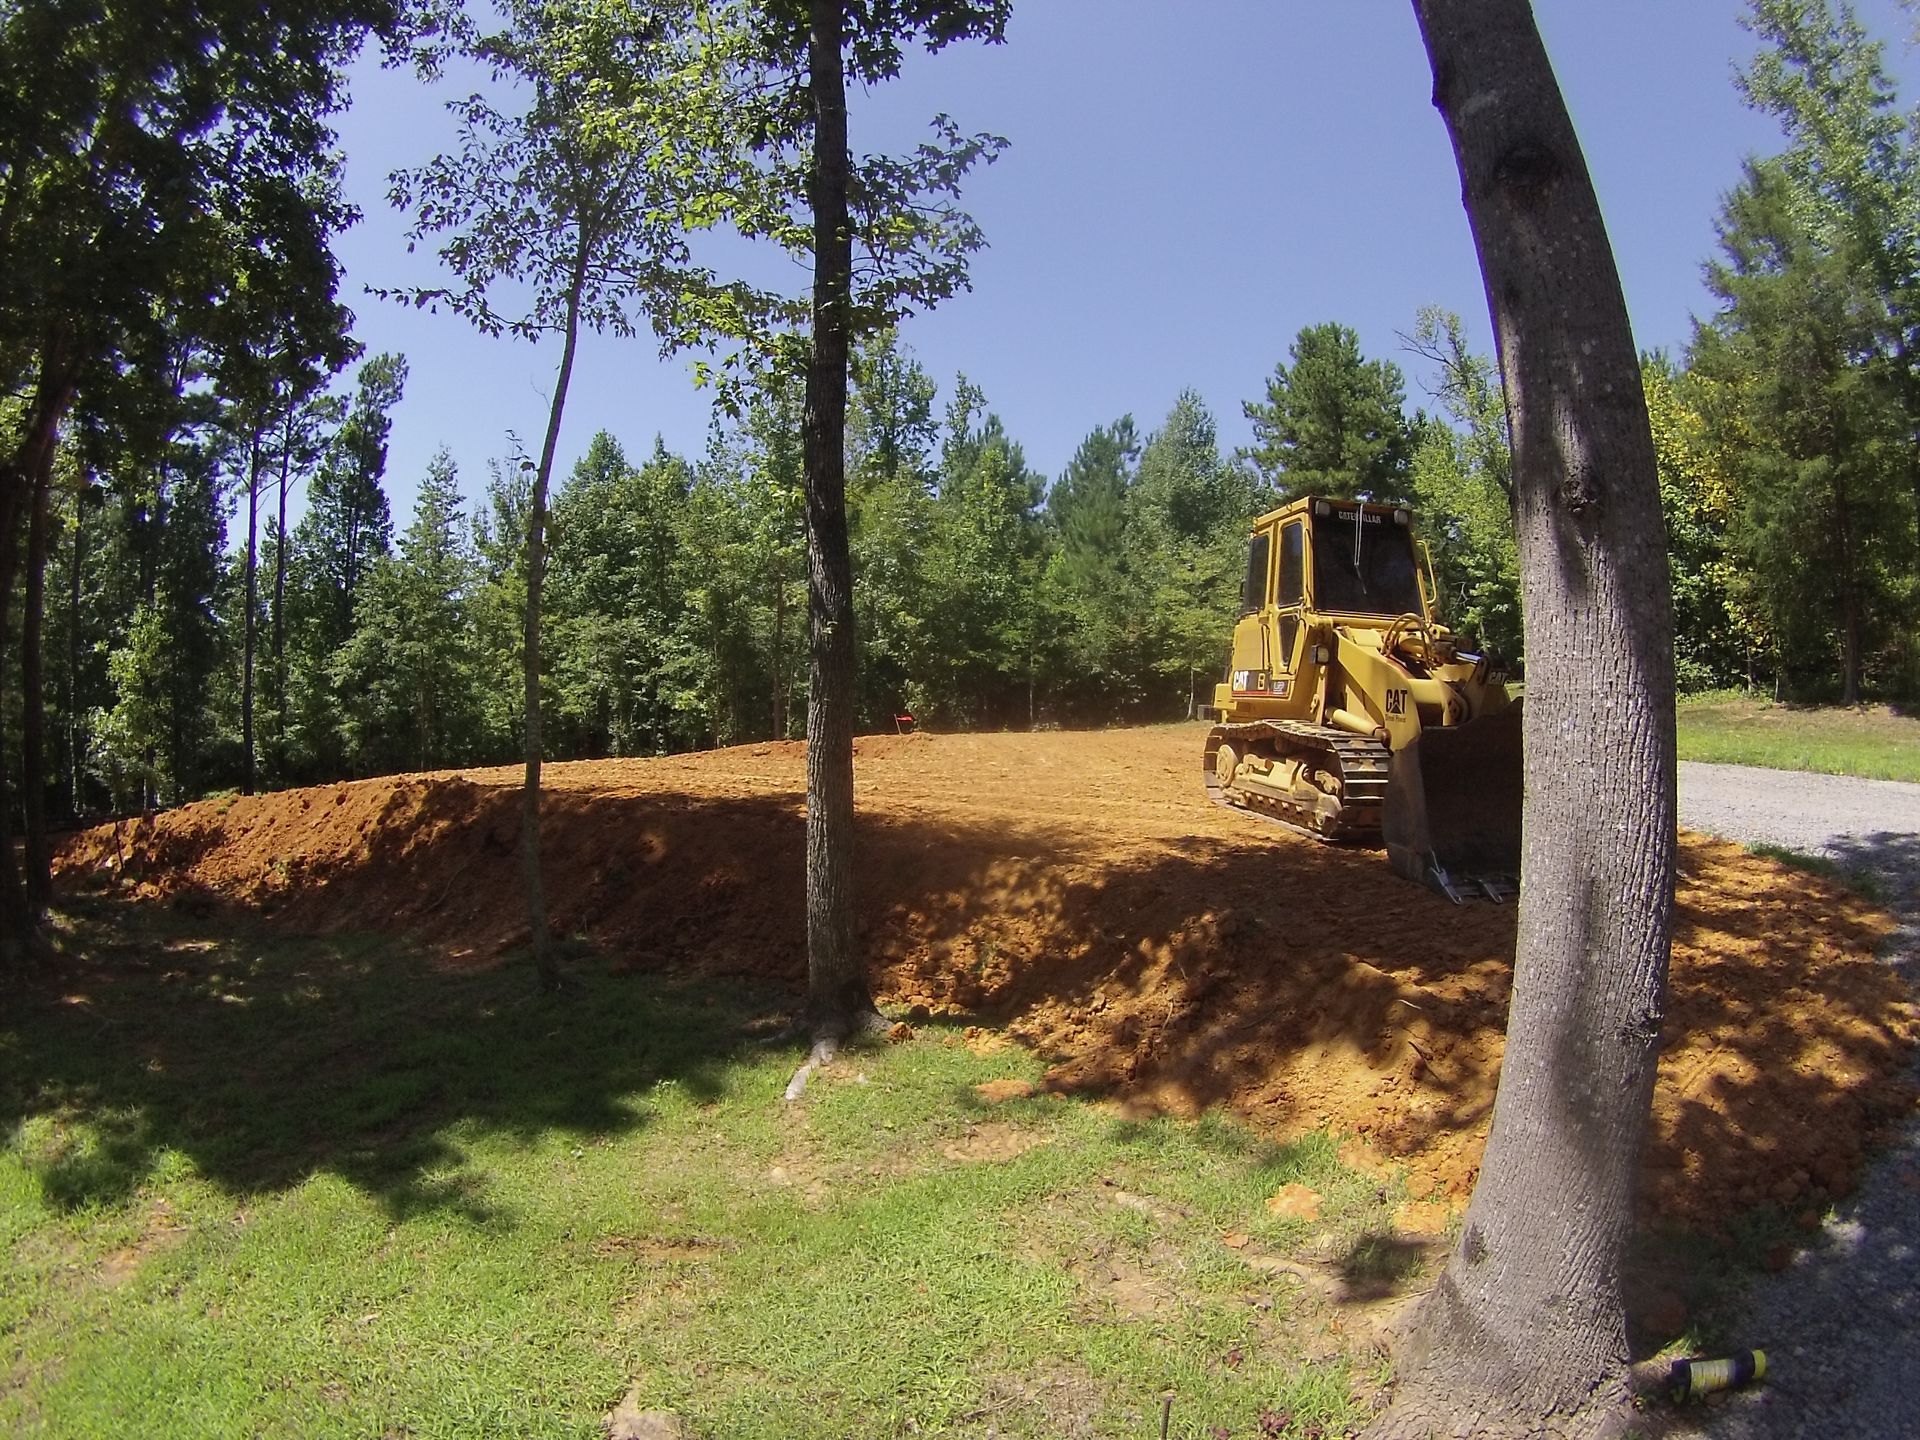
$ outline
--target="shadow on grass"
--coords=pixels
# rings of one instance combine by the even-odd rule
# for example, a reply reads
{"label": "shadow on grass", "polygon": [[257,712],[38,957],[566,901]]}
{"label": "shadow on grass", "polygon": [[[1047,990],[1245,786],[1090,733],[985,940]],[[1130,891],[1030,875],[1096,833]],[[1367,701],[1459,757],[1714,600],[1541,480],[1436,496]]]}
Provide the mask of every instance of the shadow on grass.
{"label": "shadow on grass", "polygon": [[66,911],[73,925],[61,971],[21,995],[0,1060],[0,1127],[47,1116],[54,1130],[31,1156],[47,1198],[66,1210],[124,1202],[152,1177],[167,1151],[185,1153],[203,1175],[235,1193],[280,1190],[327,1171],[380,1198],[397,1219],[435,1209],[487,1224],[511,1223],[464,1165],[456,1121],[529,1144],[555,1132],[586,1139],[624,1134],[648,1123],[648,1088],[669,1079],[703,1102],[725,1094],[729,1063],[749,1045],[744,1028],[758,996],[736,984],[725,997],[659,977],[622,982],[594,963],[574,967],[581,989],[559,998],[537,997],[523,966],[457,971],[392,941],[366,936],[291,939],[226,915],[212,920],[111,899],[85,898]]}
{"label": "shadow on grass", "polygon": [[[804,820],[797,791],[740,796],[560,789],[548,799],[549,907],[561,932],[588,934],[612,963],[591,969],[587,995],[530,1001],[525,976],[488,968],[520,928],[517,790],[485,779],[431,776],[200,806],[163,816],[128,855],[156,884],[210,885],[277,918],[230,943],[174,915],[178,932],[108,954],[81,937],[90,969],[61,983],[88,1002],[39,1005],[6,1055],[5,1120],[47,1103],[140,1116],[151,1143],[186,1148],[210,1175],[234,1186],[279,1185],[324,1166],[403,1204],[467,1203],[429,1190],[454,1162],[442,1132],[458,1118],[525,1135],[614,1133],[645,1122],[644,1089],[662,1077],[717,1091],[750,997],[804,978]],[[1379,854],[1298,843],[1252,821],[1221,834],[1202,798],[1181,791],[1196,823],[1176,814],[1164,837],[1052,821],[1043,794],[1027,818],[877,805],[859,812],[860,940],[884,996],[903,1006],[1010,1021],[1053,1062],[1055,1087],[1113,1091],[1191,1113],[1228,1105],[1273,1131],[1371,1126],[1376,1143],[1396,1155],[1450,1151],[1463,1184],[1490,1107],[1504,1029],[1514,931],[1510,907],[1456,907],[1389,874]],[[1687,842],[1678,912],[1664,1114],[1649,1157],[1651,1194],[1667,1213],[1698,1223],[1767,1201],[1838,1194],[1889,1102],[1881,1077],[1905,1064],[1906,1038],[1882,1019],[1905,995],[1899,980],[1866,957],[1874,924],[1856,900],[1803,892],[1758,859],[1734,865]],[[317,942],[267,938],[324,925],[405,932],[457,967],[350,936]],[[100,835],[76,838],[63,861],[70,877],[98,875],[107,853]],[[625,968],[706,978],[623,984],[608,972]]]}
{"label": "shadow on grass", "polygon": [[1402,1294],[1408,1280],[1418,1274],[1439,1248],[1439,1242],[1426,1237],[1402,1235],[1391,1231],[1376,1231],[1360,1236],[1335,1265],[1342,1288],[1340,1298],[1344,1303],[1366,1303],[1392,1298]]}

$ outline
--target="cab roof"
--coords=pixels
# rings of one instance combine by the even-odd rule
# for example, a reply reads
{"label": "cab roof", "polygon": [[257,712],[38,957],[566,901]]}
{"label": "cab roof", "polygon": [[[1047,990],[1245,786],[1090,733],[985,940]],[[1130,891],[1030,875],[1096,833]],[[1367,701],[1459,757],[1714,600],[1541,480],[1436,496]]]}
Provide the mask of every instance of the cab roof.
{"label": "cab roof", "polygon": [[1252,523],[1253,529],[1264,529],[1306,514],[1315,504],[1324,504],[1334,509],[1348,511],[1358,508],[1377,513],[1390,514],[1397,512],[1407,513],[1409,524],[1412,516],[1406,507],[1382,502],[1360,501],[1348,498],[1309,495],[1300,497],[1278,508],[1259,515]]}

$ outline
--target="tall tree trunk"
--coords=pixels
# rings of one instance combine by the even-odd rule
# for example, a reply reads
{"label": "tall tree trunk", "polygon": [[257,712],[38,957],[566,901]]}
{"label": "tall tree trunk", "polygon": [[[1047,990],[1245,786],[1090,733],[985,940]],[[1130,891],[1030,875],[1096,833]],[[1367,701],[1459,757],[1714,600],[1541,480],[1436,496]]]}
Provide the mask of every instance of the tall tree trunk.
{"label": "tall tree trunk", "polygon": [[287,672],[285,654],[285,618],[284,611],[289,545],[287,514],[291,450],[297,402],[290,399],[284,431],[278,480],[278,503],[272,623],[272,645],[275,688],[275,770],[278,784],[286,784],[287,763],[285,737],[287,702]]}
{"label": "tall tree trunk", "polygon": [[1526,0],[1415,0],[1435,79],[1434,98],[1450,130],[1498,342],[1513,438],[1528,677],[1522,890],[1507,1043],[1487,1150],[1459,1244],[1404,1348],[1395,1403],[1374,1427],[1378,1435],[1607,1434],[1628,1415],[1627,1346],[1619,1274],[1652,1092],[1669,950],[1675,839],[1674,705],[1669,580],[1652,442],[1627,315],[1591,180]]}
{"label": "tall tree trunk", "polygon": [[75,496],[73,549],[69,586],[69,605],[66,702],[69,818],[78,819],[82,804],[80,742],[80,723],[78,710],[81,615],[86,534],[85,519],[88,491],[84,484]]}
{"label": "tall tree trunk", "polygon": [[773,738],[780,741],[787,738],[787,723],[784,667],[786,663],[785,638],[785,579],[776,564],[773,591],[773,663],[772,686]]}
{"label": "tall tree trunk", "polygon": [[835,1044],[866,1024],[875,1011],[855,937],[853,756],[855,643],[851,566],[845,500],[845,435],[851,319],[852,242],[848,198],[850,164],[843,59],[845,0],[810,0],[809,83],[815,141],[809,183],[815,263],[811,351],[804,395],[803,464],[809,577],[810,657],[807,740],[806,895],[809,983],[808,1018],[816,1039]]}
{"label": "tall tree trunk", "polygon": [[252,795],[256,792],[255,662],[257,627],[258,578],[257,574],[258,510],[262,452],[262,421],[257,419],[251,439],[247,496],[247,538],[244,564],[245,580],[245,611],[243,625],[242,723],[244,758],[243,794]]}
{"label": "tall tree trunk", "polygon": [[21,641],[22,679],[22,769],[25,888],[31,914],[38,925],[52,903],[51,851],[46,818],[45,714],[43,653],[46,570],[50,539],[51,464],[47,464],[35,479],[30,512]]}
{"label": "tall tree trunk", "polygon": [[527,584],[523,663],[525,751],[521,856],[532,951],[539,985],[550,992],[561,985],[545,904],[541,855],[542,698],[540,689],[541,613],[545,563],[545,523],[548,489],[577,347],[579,314],[591,244],[588,225],[581,220],[567,301],[562,358],[550,407],[550,413],[529,504],[527,544]]}
{"label": "tall tree trunk", "polygon": [[1836,559],[1835,569],[1840,591],[1843,684],[1842,705],[1852,706],[1859,702],[1861,665],[1859,639],[1858,558],[1852,522],[1853,514],[1845,485],[1837,482],[1833,487],[1832,510]]}
{"label": "tall tree trunk", "polygon": [[[0,709],[4,704],[8,618],[21,550],[19,527],[21,517],[50,482],[60,427],[77,391],[71,336],[57,328],[48,338],[41,351],[39,377],[15,455],[0,467]],[[40,926],[14,856],[11,807],[7,794],[4,748],[0,748],[0,961],[18,962],[39,946]],[[40,776],[29,774],[22,776],[29,788]]]}

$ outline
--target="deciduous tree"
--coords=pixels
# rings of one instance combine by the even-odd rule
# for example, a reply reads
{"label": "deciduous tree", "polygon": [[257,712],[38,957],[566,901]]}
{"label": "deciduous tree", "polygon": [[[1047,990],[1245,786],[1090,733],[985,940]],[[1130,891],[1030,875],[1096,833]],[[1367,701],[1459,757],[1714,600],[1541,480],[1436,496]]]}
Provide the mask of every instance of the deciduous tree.
{"label": "deciduous tree", "polygon": [[990,136],[964,136],[945,116],[935,120],[935,139],[906,157],[867,156],[856,162],[848,146],[847,85],[880,83],[897,76],[906,46],[917,42],[934,51],[963,38],[1001,39],[1010,0],[781,0],[775,4],[715,6],[715,78],[680,108],[680,123],[714,178],[702,215],[811,258],[814,281],[809,305],[734,286],[689,308],[690,335],[732,332],[764,360],[804,370],[803,461],[809,584],[810,654],[808,741],[807,895],[810,1026],[828,1049],[875,1015],[853,927],[852,767],[856,645],[845,497],[846,432],[849,367],[855,341],[965,287],[967,256],[982,243],[979,229],[955,204],[960,183],[975,163],[996,154],[1004,143]]}
{"label": "deciduous tree", "polygon": [[1648,1118],[1665,993],[1675,848],[1673,666],[1667,566],[1654,453],[1626,309],[1585,161],[1526,0],[1415,0],[1483,272],[1509,408],[1529,670],[1522,887],[1507,1041],[1487,1150],[1457,1248],[1415,1323],[1393,1404],[1374,1432],[1392,1436],[1602,1434],[1620,1430],[1629,1398],[1620,1262],[1632,1221],[1636,1170]]}
{"label": "deciduous tree", "polygon": [[[120,374],[182,335],[204,335],[241,283],[239,257],[309,252],[345,219],[345,211],[302,183],[330,148],[327,118],[338,105],[340,69],[369,28],[393,31],[399,16],[393,0],[341,0],[325,5],[192,0],[166,7],[92,0],[32,0],[0,10],[0,383],[31,396],[18,425],[0,441],[0,613],[8,606],[24,547],[30,600],[43,594],[46,544],[21,546],[20,529],[43,502],[64,422],[76,405],[97,409],[86,396],[113,388]],[[14,950],[31,941],[34,919],[17,884],[9,847],[0,868],[0,938]],[[29,603],[22,651],[37,666],[39,606]],[[30,744],[28,788],[43,787],[36,748]]]}
{"label": "deciduous tree", "polygon": [[[541,687],[541,607],[546,568],[547,495],[581,328],[631,335],[650,310],[660,311],[675,268],[685,264],[685,244],[672,224],[648,130],[667,124],[657,71],[673,62],[688,6],[668,0],[608,5],[592,0],[498,0],[497,30],[459,11],[449,33],[452,51],[487,67],[506,96],[469,95],[449,105],[461,121],[461,149],[393,177],[392,203],[416,215],[412,239],[440,238],[439,257],[461,280],[460,288],[403,291],[415,305],[444,303],[487,333],[558,334],[562,348],[527,509],[523,662],[525,746],[521,844],[531,946],[540,983],[549,990],[560,984],[547,921],[540,857]],[[527,297],[524,311],[502,311],[500,292],[511,288]],[[621,116],[618,128],[604,123],[609,112]]]}
{"label": "deciduous tree", "polygon": [[1434,554],[1444,621],[1510,663],[1523,655],[1518,552],[1514,538],[1512,461],[1505,397],[1491,361],[1469,349],[1460,317],[1431,306],[1421,312],[1406,346],[1436,368],[1429,386],[1444,416],[1419,427],[1407,484]]}

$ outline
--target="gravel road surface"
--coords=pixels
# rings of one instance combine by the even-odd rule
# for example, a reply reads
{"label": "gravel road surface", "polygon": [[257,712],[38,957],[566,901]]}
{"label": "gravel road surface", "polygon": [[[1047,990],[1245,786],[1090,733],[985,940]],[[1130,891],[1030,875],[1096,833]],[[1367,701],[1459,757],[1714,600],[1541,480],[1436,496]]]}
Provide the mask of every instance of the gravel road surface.
{"label": "gravel road surface", "polygon": [[[1782,1273],[1756,1284],[1742,1342],[1768,1352],[1770,1383],[1733,1399],[1712,1414],[1704,1432],[1718,1440],[1772,1440],[1815,1435],[1835,1440],[1920,1436],[1920,1391],[1912,1383],[1920,1358],[1920,1121],[1917,1116],[1900,1141],[1870,1169],[1857,1193],[1835,1210],[1819,1240]],[[1920,982],[1920,785],[1683,762],[1679,782],[1680,819],[1684,826],[1745,843],[1770,843],[1830,857],[1850,869],[1871,872],[1900,924],[1886,956],[1912,982]]]}

